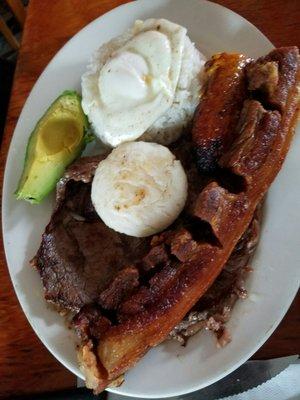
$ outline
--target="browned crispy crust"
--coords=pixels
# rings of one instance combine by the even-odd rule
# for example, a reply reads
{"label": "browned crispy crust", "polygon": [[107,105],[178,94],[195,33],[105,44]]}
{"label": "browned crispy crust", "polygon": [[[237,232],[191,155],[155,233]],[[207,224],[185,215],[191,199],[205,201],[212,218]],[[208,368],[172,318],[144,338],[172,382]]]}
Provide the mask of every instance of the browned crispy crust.
{"label": "browned crispy crust", "polygon": [[[194,204],[194,218],[206,223],[210,228],[215,241],[197,240],[187,231],[180,228],[164,233],[153,241],[155,247],[165,242],[178,261],[174,267],[168,265],[159,272],[150,288],[141,287],[134,295],[139,300],[134,314],[129,313],[121,318],[119,324],[108,328],[103,334],[98,344],[88,343],[81,346],[79,353],[82,368],[87,379],[87,386],[99,392],[109,385],[137,362],[149,349],[163,341],[175,325],[180,322],[185,315],[215,280],[239,239],[250,222],[256,207],[280,169],[289,147],[293,134],[299,103],[298,85],[299,81],[299,56],[297,48],[285,48],[272,52],[272,62],[285,66],[285,70],[278,68],[278,84],[283,82],[282,73],[289,78],[282,89],[286,92],[285,99],[281,99],[280,107],[275,110],[268,110],[269,101],[261,103],[258,99],[249,99],[245,101],[233,145],[221,158],[219,162],[220,166],[241,177],[245,183],[242,191],[232,193],[215,181],[210,182],[199,194]],[[250,68],[264,69],[270,58],[270,55],[253,64]],[[272,85],[265,85],[264,89],[266,98],[271,98],[276,91]],[[195,126],[203,126],[204,112],[196,115]],[[252,91],[254,87],[253,79],[258,75],[249,73],[249,86]],[[188,258],[185,251],[181,251],[182,246],[189,247]],[[194,136],[199,144],[198,133],[194,127]],[[280,53],[279,62],[276,57],[276,51]],[[269,87],[274,91],[268,94]],[[184,260],[180,254],[185,254]]]}
{"label": "browned crispy crust", "polygon": [[259,94],[265,104],[270,108],[276,109],[282,112],[284,111],[290,90],[295,84],[297,73],[299,52],[296,47],[290,48],[283,47],[272,51],[267,56],[259,58],[255,63],[251,63],[246,69],[246,73],[249,81],[248,89],[254,93],[254,95]]}
{"label": "browned crispy crust", "polygon": [[217,167],[217,163],[221,154],[228,149],[234,138],[234,130],[240,114],[246,94],[246,84],[245,67],[251,60],[240,54],[232,54],[223,53],[213,56],[206,64],[206,72],[207,80],[203,98],[196,110],[194,118],[192,133],[198,167],[201,172],[211,172]]}

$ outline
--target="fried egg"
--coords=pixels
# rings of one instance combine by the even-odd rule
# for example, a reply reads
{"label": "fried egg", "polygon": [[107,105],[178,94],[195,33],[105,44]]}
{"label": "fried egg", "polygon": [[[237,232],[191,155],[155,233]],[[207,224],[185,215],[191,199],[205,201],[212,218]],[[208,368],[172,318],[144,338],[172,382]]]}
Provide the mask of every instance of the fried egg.
{"label": "fried egg", "polygon": [[[97,53],[82,78],[82,105],[97,135],[104,143],[114,147],[124,142],[138,139],[162,117],[172,107],[177,89],[185,79],[187,87],[195,76],[200,79],[197,75],[203,66],[204,62],[186,35],[186,28],[164,19],[149,19],[145,21],[137,21],[130,31],[106,44],[101,49],[100,53]],[[192,84],[196,89],[190,97],[189,88],[185,87],[184,92],[185,103],[189,106],[192,100],[192,110],[188,114],[192,114],[199,100],[199,87],[198,82]],[[182,71],[183,57],[187,54],[191,57],[193,77],[186,71]],[[177,127],[178,123],[177,113],[184,124],[185,120],[184,105],[180,110],[176,110],[175,117]],[[151,141],[161,142],[158,130],[157,141],[151,130]],[[186,78],[180,80],[181,75]],[[182,99],[182,95],[176,97]]]}

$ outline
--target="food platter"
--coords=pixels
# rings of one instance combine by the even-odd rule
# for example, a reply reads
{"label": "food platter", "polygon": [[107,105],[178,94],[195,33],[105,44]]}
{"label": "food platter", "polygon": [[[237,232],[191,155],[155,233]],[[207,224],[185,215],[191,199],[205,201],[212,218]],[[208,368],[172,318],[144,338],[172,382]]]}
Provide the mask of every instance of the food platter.
{"label": "food platter", "polygon": [[[18,122],[11,144],[6,167],[3,197],[3,228],[6,256],[11,276],[18,298],[29,321],[39,337],[51,352],[68,368],[78,376],[82,377],[77,365],[75,349],[75,339],[61,318],[45,304],[38,274],[29,267],[29,261],[38,247],[41,235],[52,211],[53,197],[37,206],[15,201],[13,195],[22,166],[22,157],[28,137],[34,126],[35,122],[51,102],[65,89],[80,89],[80,78],[92,52],[103,43],[127,29],[137,19],[145,19],[151,17],[163,17],[186,26],[190,37],[207,57],[219,51],[238,51],[255,58],[272,50],[272,44],[253,26],[241,17],[215,4],[203,1],[190,0],[187,5],[181,1],[141,0],[120,7],[97,19],[82,30],[65,45],[49,64],[37,82],[28,98]],[[261,242],[252,264],[254,272],[248,281],[249,299],[238,303],[229,325],[233,338],[232,342],[222,350],[217,349],[213,338],[204,331],[191,339],[186,347],[180,347],[177,343],[167,342],[150,351],[144,359],[126,375],[126,382],[120,387],[111,391],[126,395],[159,398],[182,394],[202,388],[221,378],[236,368],[253,354],[271,334],[286,312],[297,290],[299,279],[298,267],[300,259],[297,250],[299,243],[297,232],[300,221],[299,209],[300,187],[297,173],[299,140],[297,134],[283,169],[271,189],[265,206],[263,230]],[[94,144],[85,151],[90,154],[99,150]]]}

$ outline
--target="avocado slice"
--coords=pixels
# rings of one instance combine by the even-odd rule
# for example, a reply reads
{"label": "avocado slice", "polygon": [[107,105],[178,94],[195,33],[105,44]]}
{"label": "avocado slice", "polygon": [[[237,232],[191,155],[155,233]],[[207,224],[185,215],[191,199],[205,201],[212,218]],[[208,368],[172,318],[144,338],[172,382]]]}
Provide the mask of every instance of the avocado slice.
{"label": "avocado slice", "polygon": [[89,124],[81,106],[81,97],[76,91],[64,91],[51,105],[36,125],[30,136],[27,146],[23,171],[15,194],[17,199],[23,199],[28,201],[33,204],[38,204],[55,188],[56,184],[63,174],[66,167],[76,159],[81,153],[89,141],[93,140],[93,136],[89,131]]}

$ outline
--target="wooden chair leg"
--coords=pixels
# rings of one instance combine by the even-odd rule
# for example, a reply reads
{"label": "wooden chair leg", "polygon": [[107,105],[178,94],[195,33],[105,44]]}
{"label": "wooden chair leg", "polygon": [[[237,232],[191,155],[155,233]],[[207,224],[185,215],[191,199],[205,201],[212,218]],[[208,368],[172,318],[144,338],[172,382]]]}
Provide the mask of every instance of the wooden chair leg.
{"label": "wooden chair leg", "polygon": [[2,17],[0,15],[0,31],[3,35],[9,44],[13,49],[18,50],[20,46],[19,43],[10,30]]}
{"label": "wooden chair leg", "polygon": [[14,15],[20,24],[23,29],[24,26],[25,18],[26,16],[26,12],[25,8],[22,3],[21,0],[6,0],[6,2],[12,11]]}

